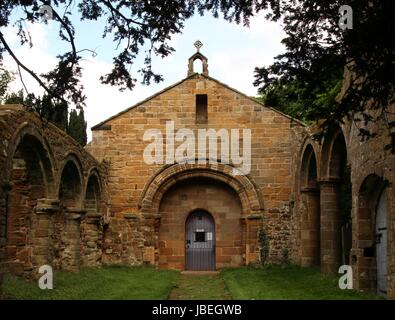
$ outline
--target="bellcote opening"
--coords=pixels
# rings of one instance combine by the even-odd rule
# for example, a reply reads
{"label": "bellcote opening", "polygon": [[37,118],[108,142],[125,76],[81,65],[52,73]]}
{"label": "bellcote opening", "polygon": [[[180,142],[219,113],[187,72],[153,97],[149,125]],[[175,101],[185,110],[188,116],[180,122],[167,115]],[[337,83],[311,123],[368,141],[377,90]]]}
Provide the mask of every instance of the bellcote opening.
{"label": "bellcote opening", "polygon": [[196,41],[194,45],[197,49],[197,52],[190,57],[188,61],[188,76],[190,76],[199,71],[195,70],[194,69],[194,64],[196,60],[201,60],[198,62],[201,62],[202,66],[201,70],[201,74],[208,76],[208,59],[199,51],[202,45],[203,45],[200,41]]}
{"label": "bellcote opening", "polygon": [[199,59],[201,58],[198,58],[193,61],[193,72],[198,73],[203,73],[203,62]]}

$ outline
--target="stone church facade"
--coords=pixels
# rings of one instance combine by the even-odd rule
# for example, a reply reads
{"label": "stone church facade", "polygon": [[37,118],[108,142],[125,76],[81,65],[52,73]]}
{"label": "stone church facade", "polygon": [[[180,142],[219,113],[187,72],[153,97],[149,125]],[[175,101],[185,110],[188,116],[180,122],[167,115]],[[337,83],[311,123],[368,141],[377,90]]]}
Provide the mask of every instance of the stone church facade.
{"label": "stone church facade", "polygon": [[[108,263],[127,263],[146,262],[164,267],[185,269],[185,224],[189,214],[198,208],[211,214],[215,222],[216,232],[216,267],[240,266],[257,260],[259,251],[258,242],[258,230],[263,224],[271,242],[270,258],[280,260],[290,238],[289,198],[292,191],[292,176],[291,155],[298,150],[294,138],[303,127],[300,122],[265,106],[208,76],[207,72],[197,74],[190,70],[188,77],[176,84],[94,127],[92,141],[86,149],[99,161],[106,159],[110,164],[108,179],[109,197],[111,201],[112,222],[109,226],[108,237],[104,239],[103,258]],[[144,132],[155,129],[166,134],[166,124],[170,121],[174,123],[174,131],[184,128],[190,129],[197,138],[199,129],[230,130],[247,128],[251,130],[251,169],[248,175],[232,175],[232,164],[221,163],[220,159],[203,159],[202,163],[147,164],[142,154],[149,143],[143,140]],[[207,118],[200,121],[196,111],[198,100],[202,95],[207,101]],[[199,57],[207,65],[205,57],[199,54],[191,58]],[[166,140],[163,145],[164,152],[170,142]],[[240,131],[240,146],[244,143]]]}
{"label": "stone church facade", "polygon": [[[217,269],[259,263],[261,248],[260,235],[267,238],[268,260],[275,263],[288,260],[303,266],[318,265],[324,273],[337,272],[340,265],[352,265],[355,288],[374,291],[395,298],[395,197],[393,183],[395,179],[394,136],[380,131],[383,125],[375,124],[380,133],[373,139],[361,143],[356,128],[348,122],[332,128],[319,139],[313,139],[315,129],[262,104],[209,76],[207,58],[198,51],[189,60],[187,77],[175,84],[93,127],[93,139],[84,149],[60,130],[19,106],[0,106],[0,113],[0,257],[0,271],[32,277],[40,265],[49,264],[58,269],[77,270],[81,265],[92,266],[103,264],[153,265],[162,268],[198,270]],[[204,136],[205,144],[191,143],[187,136],[197,138],[211,130],[218,149],[211,153],[210,139]],[[350,217],[344,218],[344,194],[350,193]],[[174,155],[183,143],[186,151],[182,162],[175,161]],[[153,141],[159,142],[154,162],[147,148]],[[202,73],[193,72],[195,59],[203,63]],[[248,163],[248,171],[239,170],[243,156]],[[231,156],[224,161],[220,150]]]}

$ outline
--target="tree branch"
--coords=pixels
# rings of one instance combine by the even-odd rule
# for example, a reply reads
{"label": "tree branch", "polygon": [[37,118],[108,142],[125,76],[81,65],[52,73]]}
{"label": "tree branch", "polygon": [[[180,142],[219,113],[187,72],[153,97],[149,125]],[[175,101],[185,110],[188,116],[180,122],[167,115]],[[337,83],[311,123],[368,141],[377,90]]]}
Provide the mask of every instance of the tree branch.
{"label": "tree branch", "polygon": [[142,26],[144,26],[144,24],[140,22],[136,21],[133,19],[129,18],[124,15],[116,8],[112,5],[110,1],[106,0],[100,0],[99,2],[103,4],[113,12],[122,18],[127,22],[129,23],[133,23]]}
{"label": "tree branch", "polygon": [[4,37],[1,31],[0,32],[0,42],[2,43],[4,47],[11,56],[18,66],[25,70],[28,73],[41,85],[50,96],[58,98],[65,102],[67,102],[62,98],[64,97],[59,97],[51,91],[43,81],[31,70],[24,65],[16,56],[4,38]]}

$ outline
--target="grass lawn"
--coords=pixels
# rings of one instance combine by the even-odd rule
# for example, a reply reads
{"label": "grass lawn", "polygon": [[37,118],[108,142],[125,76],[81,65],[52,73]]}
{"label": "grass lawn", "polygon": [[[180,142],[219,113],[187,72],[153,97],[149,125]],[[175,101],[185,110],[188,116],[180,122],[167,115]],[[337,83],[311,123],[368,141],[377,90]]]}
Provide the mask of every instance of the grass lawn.
{"label": "grass lawn", "polygon": [[312,299],[316,300],[327,299],[343,300],[348,299],[379,299],[376,295],[358,292],[351,290],[342,290],[338,288],[338,280],[340,275],[322,275],[317,268],[303,268],[292,265],[279,266],[275,265],[269,265],[262,268],[246,267],[222,270],[219,275],[180,275],[178,271],[157,269],[150,267],[106,266],[95,268],[84,268],[78,273],[59,271],[54,273],[54,290],[42,290],[38,288],[37,281],[29,281],[8,275],[4,277],[0,297],[11,299],[79,299],[83,300],[92,299],[144,299],[148,300],[183,299],[191,300],[196,299],[291,299],[295,300],[306,299]]}
{"label": "grass lawn", "polygon": [[225,300],[232,299],[228,291],[222,278],[218,275],[181,275],[179,283],[175,289],[171,293],[169,299],[174,300],[184,299],[189,300],[196,300],[200,299],[205,300]]}
{"label": "grass lawn", "polygon": [[317,268],[303,268],[292,265],[279,266],[269,265],[262,268],[245,267],[236,269],[227,269],[222,271],[221,274],[233,299],[254,299],[258,300],[269,299],[283,299],[300,300],[304,299],[323,300],[327,299],[334,300],[356,299],[360,300],[373,299],[378,299],[378,296],[371,294],[357,292],[353,290],[341,290],[338,286],[338,282],[340,275],[322,275]]}
{"label": "grass lawn", "polygon": [[78,273],[63,272],[59,271],[54,273],[54,290],[39,290],[37,281],[28,281],[18,278],[10,276],[5,276],[2,289],[4,297],[12,299],[90,299],[138,299],[151,300],[156,299],[163,300],[167,298],[172,288],[177,284],[179,275],[178,271],[166,270],[159,270],[149,267],[104,266],[96,268],[84,268]]}

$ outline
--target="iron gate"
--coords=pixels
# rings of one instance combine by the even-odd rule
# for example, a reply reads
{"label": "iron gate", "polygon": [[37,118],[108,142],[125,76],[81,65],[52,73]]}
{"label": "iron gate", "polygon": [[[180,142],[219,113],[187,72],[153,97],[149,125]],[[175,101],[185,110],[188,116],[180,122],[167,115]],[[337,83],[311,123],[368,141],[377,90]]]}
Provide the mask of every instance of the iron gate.
{"label": "iron gate", "polygon": [[185,270],[215,270],[215,224],[213,218],[208,212],[202,211],[196,211],[190,214],[186,222],[185,231],[185,247],[186,257]]}

